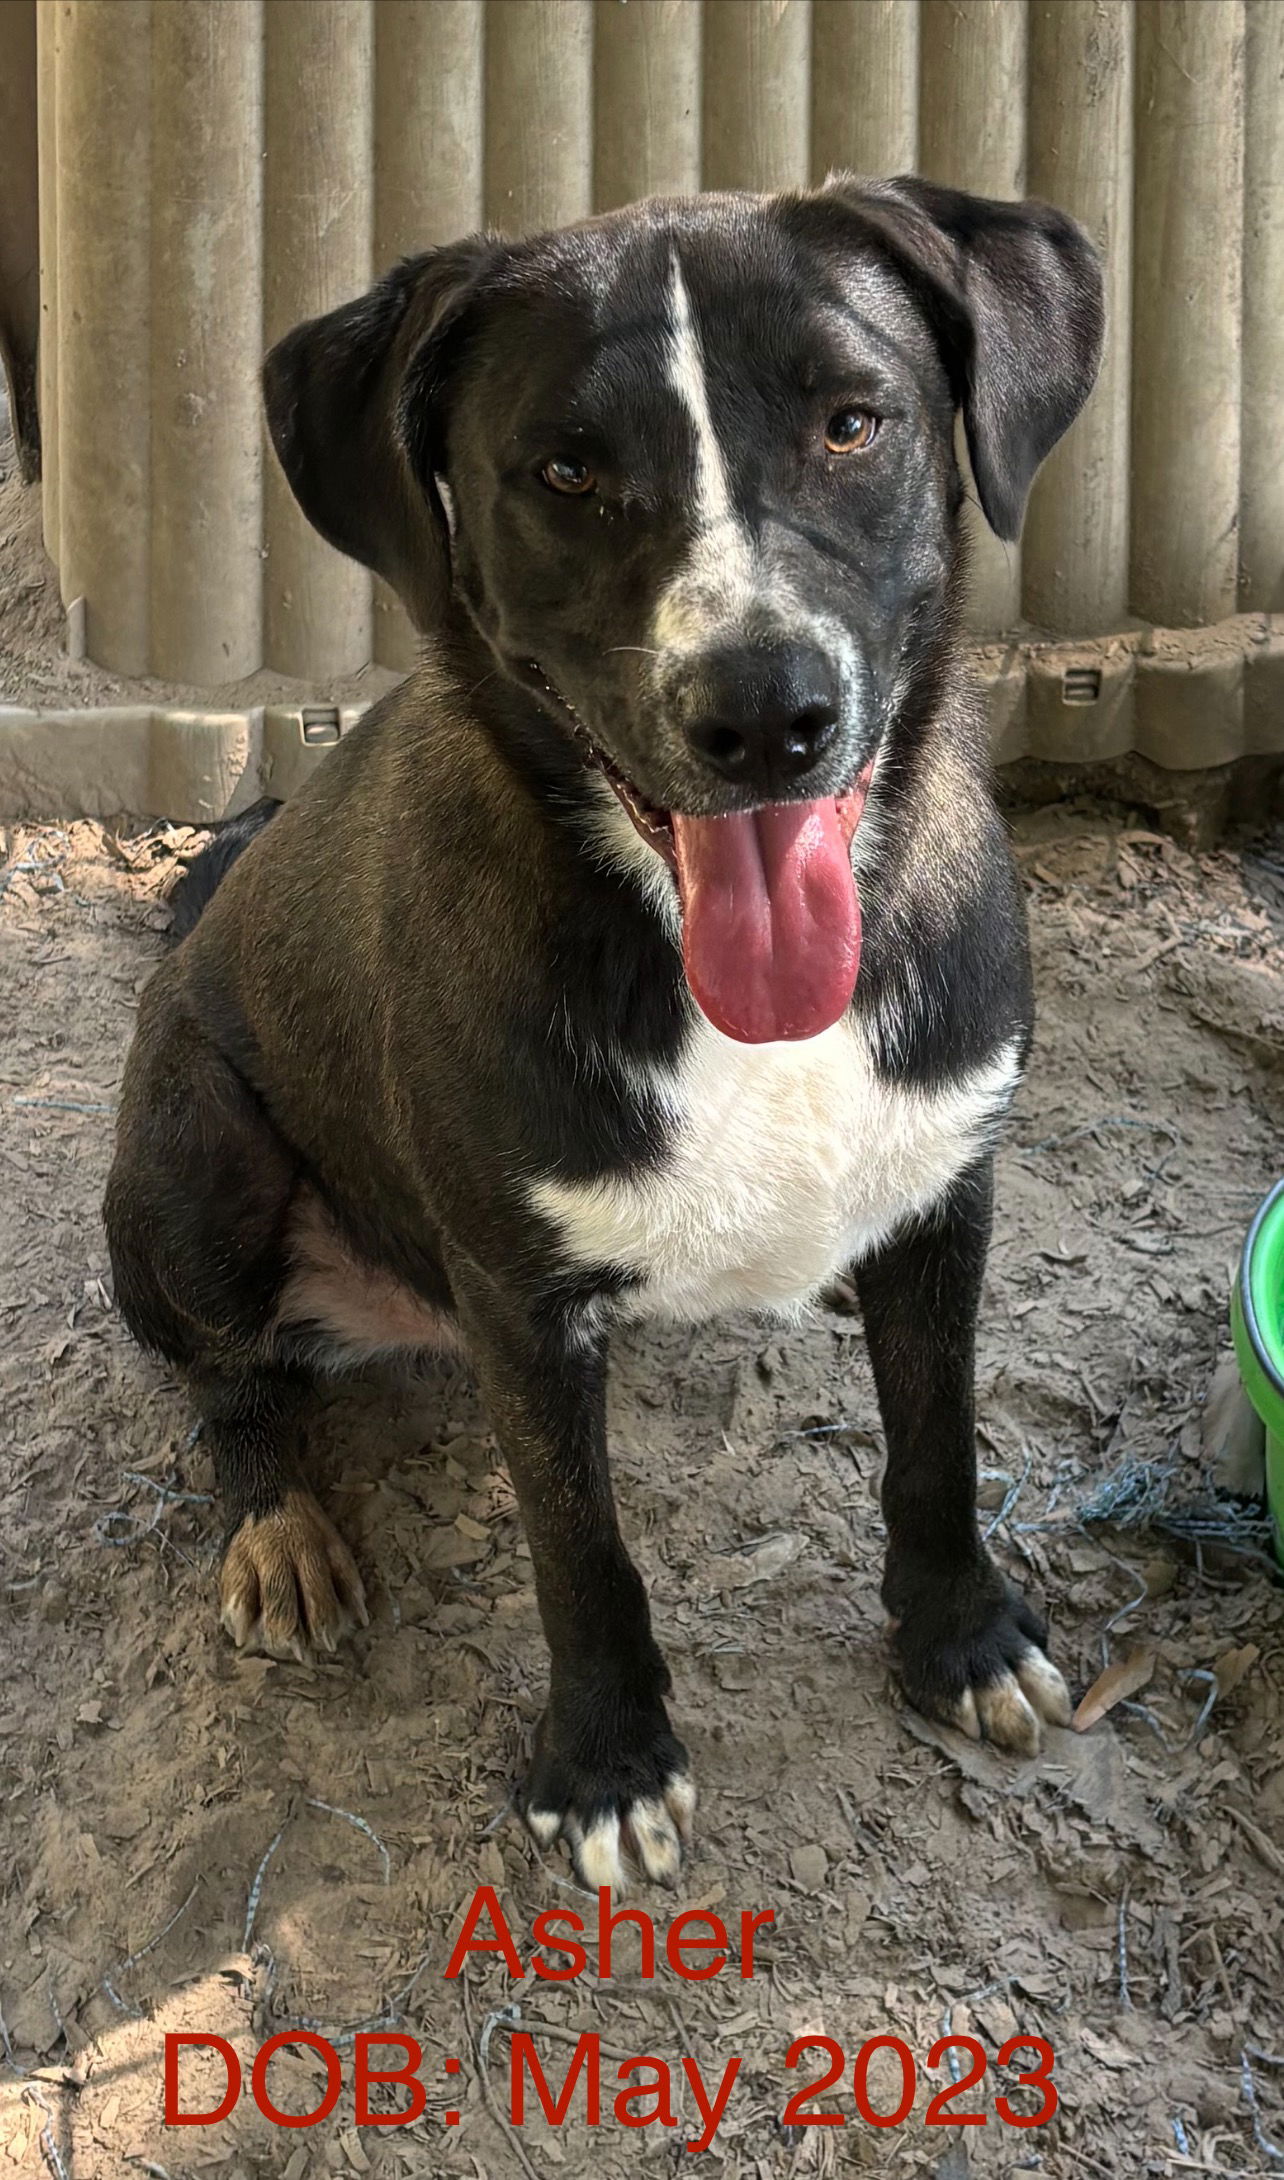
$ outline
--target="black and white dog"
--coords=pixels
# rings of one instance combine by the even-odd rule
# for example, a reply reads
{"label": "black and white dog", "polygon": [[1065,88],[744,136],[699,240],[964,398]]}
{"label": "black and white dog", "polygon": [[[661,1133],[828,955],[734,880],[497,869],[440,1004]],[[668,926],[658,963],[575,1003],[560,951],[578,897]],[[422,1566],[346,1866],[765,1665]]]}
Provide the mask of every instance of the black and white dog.
{"label": "black and white dog", "polygon": [[608,1332],[621,1320],[799,1312],[849,1270],[860,1298],[887,1436],[885,1593],[908,1697],[921,1708],[1022,1752],[1069,1709],[1037,1616],[991,1564],[974,1517],[973,1337],[990,1223],[992,1147],[1027,1054],[1032,1009],[1021,896],[989,788],[985,725],[959,662],[962,497],[953,426],[961,409],[982,509],[1000,537],[1015,538],[1034,471],[1080,409],[1095,375],[1103,320],[1098,262],[1080,230],[1047,205],[994,203],[921,182],[833,179],[818,192],[649,202],[521,243],[477,236],[402,264],[363,299],[297,329],[268,357],[265,394],[275,447],[304,511],[328,540],[389,578],[430,638],[425,664],[371,712],[237,860],[228,841],[189,881],[186,937],[149,984],[127,1070],[106,1216],[120,1304],[137,1337],[186,1372],[205,1418],[228,1524],[222,1615],[235,1640],[285,1655],[333,1645],[366,1612],[357,1567],[296,1466],[301,1404],[315,1372],[458,1339],[468,1351],[521,1503],[551,1658],[551,1686],[522,1805],[539,1840],[565,1835],[588,1884],[675,1876],[695,1794],[664,1704],[670,1681],[614,1511],[603,1420]]}

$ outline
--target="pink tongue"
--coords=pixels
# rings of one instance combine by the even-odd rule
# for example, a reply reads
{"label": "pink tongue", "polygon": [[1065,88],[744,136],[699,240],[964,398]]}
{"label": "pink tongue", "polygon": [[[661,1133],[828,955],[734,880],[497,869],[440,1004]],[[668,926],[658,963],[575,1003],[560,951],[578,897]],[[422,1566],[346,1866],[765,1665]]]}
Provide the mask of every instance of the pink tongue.
{"label": "pink tongue", "polygon": [[849,837],[834,799],[769,806],[748,814],[708,818],[671,817],[683,920],[683,959],[690,988],[705,1015],[724,1034],[747,1043],[810,1038],[832,1025],[845,1011],[855,986],[861,943],[860,908],[850,862]]}

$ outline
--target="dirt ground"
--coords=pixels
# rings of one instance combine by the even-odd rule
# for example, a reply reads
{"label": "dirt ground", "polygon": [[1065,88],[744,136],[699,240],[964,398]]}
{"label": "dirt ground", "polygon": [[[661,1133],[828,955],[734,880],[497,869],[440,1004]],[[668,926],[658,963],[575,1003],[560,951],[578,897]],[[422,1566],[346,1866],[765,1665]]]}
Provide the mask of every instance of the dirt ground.
{"label": "dirt ground", "polygon": [[[1284,1166],[1284,835],[1196,858],[1127,817],[1060,808],[1018,822],[1042,994],[1038,1051],[1002,1166],[980,1362],[986,1512],[1000,1556],[1052,1610],[1055,1654],[1080,1694],[1110,1661],[1128,1661],[1134,1694],[1088,1733],[1056,1733],[1037,1764],[1008,1762],[907,1715],[890,1680],[877,1590],[879,1425],[858,1326],[836,1315],[786,1335],[747,1323],[622,1339],[613,1377],[614,1459],[624,1523],[648,1582],[703,1800],[680,1899],[642,1895],[649,1910],[775,1911],[749,1978],[643,1980],[636,1946],[618,1943],[612,1978],[543,1982],[531,1974],[531,1920],[540,1909],[582,1907],[559,1852],[542,1858],[505,1809],[541,1700],[545,1669],[514,1499],[464,1372],[445,1362],[417,1384],[337,1391],[318,1408],[314,1440],[325,1496],[355,1546],[372,1598],[371,1627],[336,1661],[307,1667],[237,1659],[216,1627],[210,1473],[180,1391],[135,1351],[114,1311],[99,1216],[115,1089],[140,987],[164,942],[163,889],[194,839],[161,831],[123,844],[87,823],[0,838],[0,2012],[0,2169],[98,2180],[125,2174],[569,2176],[683,2168],[696,2106],[679,2070],[678,2126],[625,2131],[612,2108],[620,2059],[693,2055],[707,2083],[743,2059],[704,2169],[737,2180],[852,2172],[1097,2174],[1263,2172],[1283,2131],[1284,1833],[1284,1596],[1262,1559],[1263,1527],[1208,1499],[1198,1416],[1225,1329],[1228,1276],[1251,1206]],[[272,2128],[246,2096],[226,2122],[177,2132],[162,2126],[162,2036],[173,2029],[226,2035],[246,2061],[271,2030],[303,2020],[333,2033],[391,2019],[422,2041],[428,2106],[414,2126],[355,2128],[349,2075],[334,2116],[308,2133]],[[1000,2123],[995,2074],[960,2106],[989,2113],[985,2128],[925,2129],[929,2049],[941,2032],[975,2034],[990,2057],[1018,2029],[1053,2044],[1060,2110],[1037,2130]],[[513,2029],[528,2030],[555,2085],[583,2028],[603,2037],[603,2123],[504,2127]],[[857,2119],[850,2068],[864,2038],[899,2033],[919,2063],[919,2102],[904,2125],[880,2130]],[[498,1887],[527,1971],[519,1985],[493,1956],[442,1974],[478,1885]],[[781,2132],[786,2097],[824,2064],[785,2068],[792,2039],[821,2033],[845,2046],[846,2073],[816,2104],[847,2122]],[[321,2061],[304,2050],[273,2061],[271,2095],[299,2113],[318,2101]],[[221,2089],[221,2069],[203,2053],[184,2062],[184,2098]],[[868,2075],[874,2105],[894,2109],[900,2084],[885,2052]]]}

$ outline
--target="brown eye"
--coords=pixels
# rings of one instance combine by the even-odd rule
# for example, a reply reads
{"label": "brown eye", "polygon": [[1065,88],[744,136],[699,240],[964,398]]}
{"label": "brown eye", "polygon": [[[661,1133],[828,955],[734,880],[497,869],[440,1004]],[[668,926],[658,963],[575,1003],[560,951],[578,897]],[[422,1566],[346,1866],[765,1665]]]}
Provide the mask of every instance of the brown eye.
{"label": "brown eye", "polygon": [[586,496],[595,490],[596,478],[586,465],[571,458],[554,458],[546,463],[539,473],[541,481],[551,490],[566,496]]}
{"label": "brown eye", "polygon": [[825,432],[825,446],[830,453],[841,455],[860,451],[869,446],[877,433],[878,419],[870,413],[855,409],[848,409],[834,413],[828,421]]}

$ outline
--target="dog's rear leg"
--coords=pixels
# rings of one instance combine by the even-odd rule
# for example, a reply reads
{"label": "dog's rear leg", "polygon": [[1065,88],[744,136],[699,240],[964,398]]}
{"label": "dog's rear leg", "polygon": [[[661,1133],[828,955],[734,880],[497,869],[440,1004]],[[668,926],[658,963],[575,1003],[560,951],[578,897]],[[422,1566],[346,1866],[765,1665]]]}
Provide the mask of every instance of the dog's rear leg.
{"label": "dog's rear leg", "polygon": [[238,1646],[302,1660],[311,1646],[331,1653],[345,1634],[368,1621],[361,1578],[347,1546],[314,1497],[299,1481],[295,1458],[298,1411],[308,1387],[305,1380],[284,1369],[261,1368],[196,1384],[227,1528],[220,1584],[222,1623]]}
{"label": "dog's rear leg", "polygon": [[117,1150],[107,1191],[105,1217],[119,1308],[140,1342],[178,1367],[191,1385],[206,1427],[225,1524],[226,1550],[221,1579],[223,1621],[236,1640],[284,1656],[302,1656],[309,1642],[330,1651],[350,1625],[366,1618],[360,1578],[347,1547],[301,1481],[297,1465],[299,1412],[308,1381],[280,1355],[273,1323],[287,1264],[287,1236],[296,1162],[248,1086],[164,989],[164,971],[144,1000],[123,1086]]}

